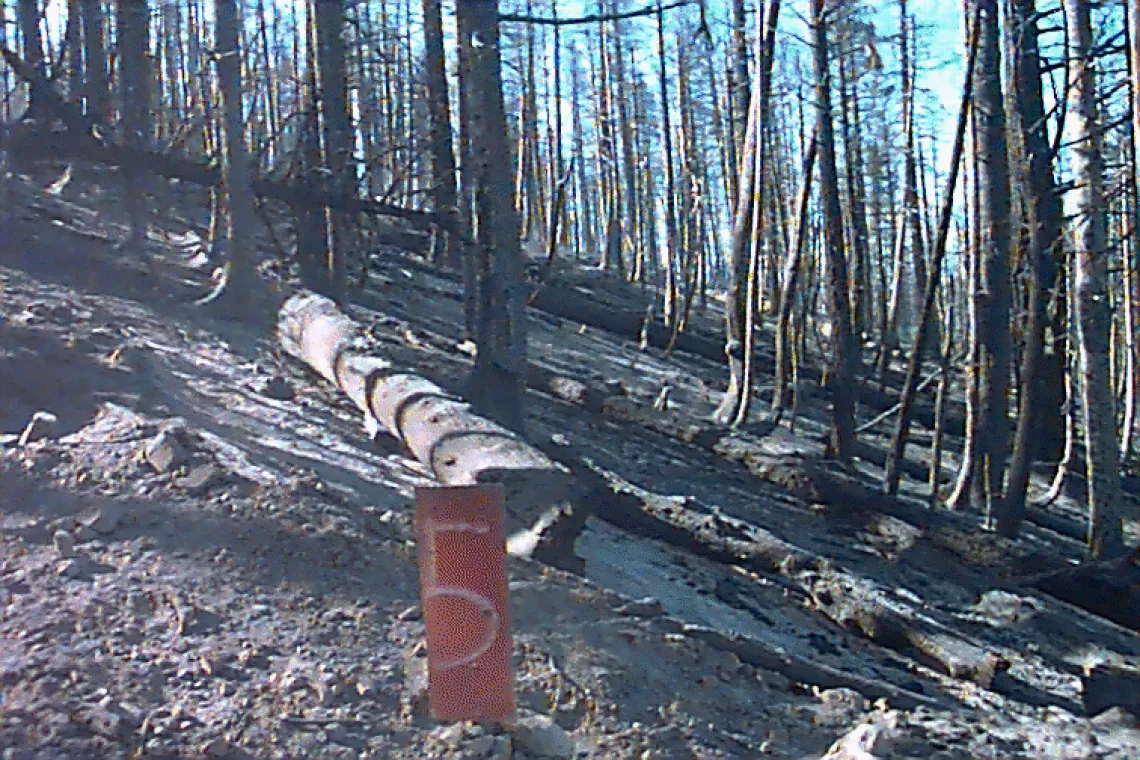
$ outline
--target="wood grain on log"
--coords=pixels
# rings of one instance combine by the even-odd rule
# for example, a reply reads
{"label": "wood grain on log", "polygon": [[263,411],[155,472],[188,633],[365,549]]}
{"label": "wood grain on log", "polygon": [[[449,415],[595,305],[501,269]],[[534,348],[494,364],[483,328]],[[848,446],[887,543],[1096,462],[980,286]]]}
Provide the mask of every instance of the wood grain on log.
{"label": "wood grain on log", "polygon": [[[1009,667],[1004,659],[919,616],[905,607],[890,609],[884,602],[885,597],[871,582],[837,569],[826,558],[791,544],[759,526],[721,514],[690,499],[678,500],[649,493],[586,461],[586,457],[571,447],[562,447],[549,453],[573,470],[577,480],[590,488],[598,502],[596,516],[626,531],[665,542],[712,560],[772,576],[813,601],[813,607],[829,620],[880,645],[955,678],[990,687],[996,675]],[[782,660],[759,643],[740,640],[741,652],[731,648],[747,662],[768,667]],[[787,660],[778,669],[792,677],[794,671],[808,683],[820,683],[823,671],[807,668],[803,662]],[[865,689],[867,685],[849,681],[830,683]],[[882,694],[866,692],[871,698]],[[745,659],[745,649],[752,659]]]}
{"label": "wood grain on log", "polygon": [[282,348],[341,390],[365,415],[365,424],[371,434],[383,429],[400,441],[445,486],[497,482],[505,488],[509,529],[515,532],[510,543],[515,552],[552,559],[571,550],[591,502],[577,493],[570,473],[512,432],[474,414],[466,402],[424,378],[394,369],[384,358],[365,355],[355,348],[358,327],[327,297],[304,292],[289,299],[279,312],[278,337]]}

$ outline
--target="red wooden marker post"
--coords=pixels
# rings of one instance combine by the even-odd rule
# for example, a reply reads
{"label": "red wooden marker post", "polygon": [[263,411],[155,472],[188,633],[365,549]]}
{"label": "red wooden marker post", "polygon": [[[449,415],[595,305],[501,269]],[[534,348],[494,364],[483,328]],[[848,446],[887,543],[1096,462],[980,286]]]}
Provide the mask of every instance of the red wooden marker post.
{"label": "red wooden marker post", "polygon": [[423,615],[426,631],[431,715],[438,720],[452,721],[504,722],[514,718],[514,700],[511,633],[509,629],[502,488],[496,485],[416,488],[417,511],[416,526]]}

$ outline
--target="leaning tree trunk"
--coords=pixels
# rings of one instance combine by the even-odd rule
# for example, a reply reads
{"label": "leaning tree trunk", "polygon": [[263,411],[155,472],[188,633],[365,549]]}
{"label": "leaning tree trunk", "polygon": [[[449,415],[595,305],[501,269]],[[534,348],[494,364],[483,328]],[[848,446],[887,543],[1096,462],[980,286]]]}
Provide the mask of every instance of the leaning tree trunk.
{"label": "leaning tree trunk", "polygon": [[279,314],[278,337],[283,350],[338,387],[365,415],[365,427],[373,437],[383,431],[400,440],[442,485],[463,485],[492,482],[505,486],[510,551],[551,559],[567,555],[583,525],[591,499],[575,492],[571,475],[513,433],[473,412],[467,403],[420,376],[397,370],[384,358],[363,355],[352,349],[359,327],[340,312],[333,300],[317,294],[301,293],[286,301]]}
{"label": "leaning tree trunk", "polygon": [[1067,30],[1072,47],[1068,60],[1069,106],[1068,117],[1071,147],[1071,168],[1076,184],[1071,196],[1074,207],[1073,230],[1075,261],[1075,300],[1082,381],[1080,385],[1085,448],[1089,518],[1087,545],[1091,556],[1111,558],[1125,553],[1122,529],[1123,510],[1115,429],[1115,400],[1110,378],[1109,332],[1111,321],[1107,284],[1106,218],[1103,193],[1103,164],[1101,132],[1097,110],[1097,97],[1089,4],[1080,0],[1066,0]]}
{"label": "leaning tree trunk", "polygon": [[933,322],[935,301],[952,215],[958,171],[962,156],[972,90],[973,76],[977,50],[977,11],[971,24],[971,33],[967,67],[947,183],[940,212],[937,239],[934,245],[929,276],[923,283],[923,294],[916,331],[899,404],[899,416],[895,434],[886,462],[884,478],[887,492],[892,495],[897,494],[901,472],[899,465],[904,458],[909,429],[909,414],[912,401],[917,392],[918,376],[927,344],[928,326]]}

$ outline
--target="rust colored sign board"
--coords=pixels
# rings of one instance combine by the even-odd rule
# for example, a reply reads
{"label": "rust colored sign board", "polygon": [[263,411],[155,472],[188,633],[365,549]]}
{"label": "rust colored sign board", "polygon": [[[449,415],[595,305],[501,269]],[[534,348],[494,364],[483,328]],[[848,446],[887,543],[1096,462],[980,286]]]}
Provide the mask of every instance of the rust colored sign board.
{"label": "rust colored sign board", "polygon": [[514,718],[514,699],[511,634],[509,629],[502,488],[496,485],[416,488],[417,512],[416,525],[422,604],[428,658],[430,707],[433,718],[449,721],[505,722]]}

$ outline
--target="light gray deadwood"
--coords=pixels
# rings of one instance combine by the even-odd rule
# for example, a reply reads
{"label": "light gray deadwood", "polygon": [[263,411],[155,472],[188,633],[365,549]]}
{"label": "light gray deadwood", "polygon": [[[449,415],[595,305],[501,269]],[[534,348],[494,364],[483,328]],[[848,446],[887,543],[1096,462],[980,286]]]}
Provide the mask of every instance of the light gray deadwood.
{"label": "light gray deadwood", "polygon": [[[567,519],[571,514],[588,506],[588,500],[576,498],[571,474],[514,433],[473,413],[468,403],[424,378],[395,368],[382,357],[368,356],[355,346],[358,326],[341,312],[333,300],[310,292],[292,296],[280,309],[277,334],[282,348],[340,389],[365,415],[365,425],[371,434],[383,430],[397,438],[444,485],[501,483],[506,495],[508,532],[516,533],[520,529],[530,532],[512,537],[512,548],[528,555],[537,551],[536,545],[570,548],[584,519]],[[566,535],[566,525],[574,526]]]}

